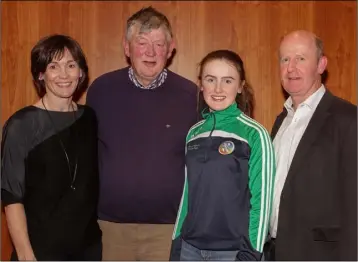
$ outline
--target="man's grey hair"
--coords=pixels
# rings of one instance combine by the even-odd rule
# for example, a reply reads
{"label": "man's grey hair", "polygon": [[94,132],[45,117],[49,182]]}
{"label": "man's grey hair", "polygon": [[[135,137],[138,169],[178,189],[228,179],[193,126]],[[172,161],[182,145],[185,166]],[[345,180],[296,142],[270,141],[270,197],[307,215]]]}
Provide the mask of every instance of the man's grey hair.
{"label": "man's grey hair", "polygon": [[323,42],[319,37],[315,36],[314,39],[315,39],[315,43],[317,50],[317,55],[318,61],[323,55],[324,57],[324,53]]}
{"label": "man's grey hair", "polygon": [[170,25],[169,21],[165,15],[155,9],[151,5],[138,11],[134,14],[127,20],[126,33],[126,39],[129,41],[131,37],[133,26],[139,25],[140,29],[138,33],[149,32],[154,29],[162,28],[166,31],[167,35],[167,40],[170,41],[173,37],[171,25]]}

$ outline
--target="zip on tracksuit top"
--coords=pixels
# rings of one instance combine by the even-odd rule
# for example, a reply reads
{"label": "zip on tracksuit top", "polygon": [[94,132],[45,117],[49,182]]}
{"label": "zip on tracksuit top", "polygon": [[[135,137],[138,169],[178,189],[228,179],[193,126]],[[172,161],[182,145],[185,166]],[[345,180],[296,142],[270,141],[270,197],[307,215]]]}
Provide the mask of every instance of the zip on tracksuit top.
{"label": "zip on tracksuit top", "polygon": [[182,239],[201,250],[239,250],[237,260],[253,260],[260,259],[267,234],[271,207],[275,169],[274,152],[270,137],[266,129],[257,122],[243,113],[237,108],[238,104],[234,103],[226,109],[203,114],[204,119],[196,124],[189,130],[186,140],[186,167],[184,188],[173,234],[173,241],[171,253],[171,259],[179,259],[181,243]]}

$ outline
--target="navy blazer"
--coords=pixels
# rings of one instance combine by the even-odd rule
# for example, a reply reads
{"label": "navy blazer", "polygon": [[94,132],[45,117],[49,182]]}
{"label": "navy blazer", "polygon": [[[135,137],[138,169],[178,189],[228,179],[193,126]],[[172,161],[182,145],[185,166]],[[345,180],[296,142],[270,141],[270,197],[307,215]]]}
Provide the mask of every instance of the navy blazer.
{"label": "navy blazer", "polygon": [[[283,189],[280,202],[275,254],[276,260],[350,260],[357,261],[357,107],[350,103],[333,95],[326,90],[307,127],[299,143],[290,167]],[[272,129],[271,135],[273,140],[287,114],[285,109],[277,118]]]}

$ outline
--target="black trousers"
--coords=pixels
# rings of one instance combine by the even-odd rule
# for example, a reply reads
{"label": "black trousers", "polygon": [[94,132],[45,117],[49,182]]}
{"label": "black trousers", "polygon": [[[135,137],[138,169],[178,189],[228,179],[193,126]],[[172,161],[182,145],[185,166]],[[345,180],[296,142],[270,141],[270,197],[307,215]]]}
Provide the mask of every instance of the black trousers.
{"label": "black trousers", "polygon": [[[50,254],[42,255],[40,251],[37,256],[35,251],[35,253],[36,259],[39,261],[43,260],[48,261],[101,261],[102,259],[102,242],[103,241],[99,240],[84,249],[72,254]],[[10,261],[18,261],[18,259],[15,249],[12,253]]]}

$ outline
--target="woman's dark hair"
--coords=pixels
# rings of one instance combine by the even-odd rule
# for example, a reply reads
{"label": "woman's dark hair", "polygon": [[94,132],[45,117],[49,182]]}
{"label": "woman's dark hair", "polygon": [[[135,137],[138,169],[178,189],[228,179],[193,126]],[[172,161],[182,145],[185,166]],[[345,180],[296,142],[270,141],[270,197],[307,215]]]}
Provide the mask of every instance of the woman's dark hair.
{"label": "woman's dark hair", "polygon": [[[236,101],[239,109],[247,115],[253,118],[254,100],[254,96],[252,87],[247,83],[243,62],[239,55],[232,51],[228,50],[217,50],[209,53],[203,58],[199,64],[199,73],[198,77],[200,85],[201,85],[203,70],[204,66],[209,62],[215,60],[224,60],[228,62],[234,66],[237,70],[239,74],[241,81],[245,81],[242,91],[239,95],[239,92],[236,97]],[[198,113],[200,114],[204,109],[208,107],[204,99],[201,90],[198,97]]]}
{"label": "woman's dark hair", "polygon": [[38,41],[31,51],[31,71],[34,83],[37,93],[39,97],[43,97],[46,93],[46,89],[44,80],[40,80],[39,77],[41,73],[45,73],[48,65],[55,59],[61,59],[63,56],[66,48],[70,52],[74,59],[78,64],[82,72],[82,76],[80,77],[78,85],[73,95],[73,99],[76,101],[80,98],[84,91],[87,89],[89,80],[88,75],[88,67],[85,56],[78,42],[69,36],[56,34],[54,35],[46,36]]}

